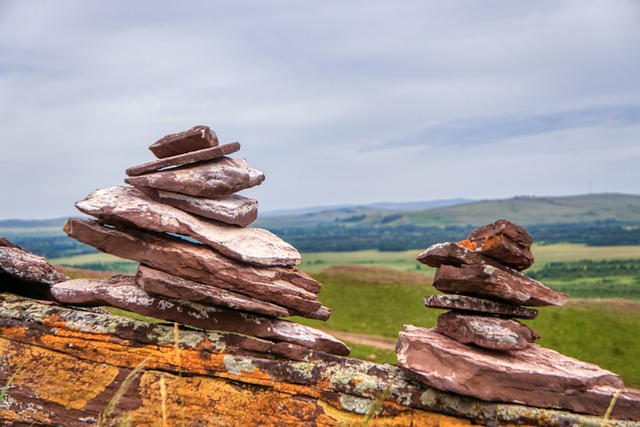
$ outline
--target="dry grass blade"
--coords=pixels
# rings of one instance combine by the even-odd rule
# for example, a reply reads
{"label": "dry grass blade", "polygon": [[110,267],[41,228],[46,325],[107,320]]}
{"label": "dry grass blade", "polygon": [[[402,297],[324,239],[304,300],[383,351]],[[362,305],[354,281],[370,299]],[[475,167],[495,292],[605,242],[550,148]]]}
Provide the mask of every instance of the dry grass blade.
{"label": "dry grass blade", "polygon": [[3,401],[10,387],[12,382],[17,374],[20,372],[24,365],[24,362],[22,362],[8,380],[7,382],[0,392],[0,403]]}
{"label": "dry grass blade", "polygon": [[603,420],[601,424],[601,427],[603,427],[607,425],[609,418],[612,412],[616,402],[621,392],[619,388],[614,394],[612,398],[608,408],[603,418]]}
{"label": "dry grass blade", "polygon": [[106,426],[109,417],[133,381],[140,373],[150,358],[151,357],[147,357],[130,372],[116,391],[104,410],[101,414],[95,427],[102,427]]}
{"label": "dry grass blade", "polygon": [[161,398],[162,402],[161,403],[162,411],[163,427],[167,427],[167,404],[166,406],[167,398],[167,392],[164,377],[163,375],[160,379],[160,386]]}

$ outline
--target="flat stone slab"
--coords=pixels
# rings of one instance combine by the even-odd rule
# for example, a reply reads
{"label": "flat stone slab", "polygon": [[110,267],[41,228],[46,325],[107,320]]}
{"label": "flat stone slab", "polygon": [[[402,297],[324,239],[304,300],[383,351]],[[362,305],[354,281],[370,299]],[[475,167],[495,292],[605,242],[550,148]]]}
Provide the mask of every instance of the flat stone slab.
{"label": "flat stone slab", "polygon": [[140,230],[108,227],[100,225],[97,221],[71,218],[64,227],[65,232],[71,237],[107,253],[123,258],[139,262],[158,270],[174,275],[234,292],[243,294],[256,299],[273,303],[286,308],[298,315],[309,317],[322,308],[317,298],[321,285],[307,274],[294,267],[256,267],[243,264],[226,257],[206,246],[161,233],[144,232]]}
{"label": "flat stone slab", "polygon": [[531,266],[534,261],[534,257],[531,251],[532,237],[527,233],[525,229],[504,219],[501,219],[493,223],[478,228],[472,231],[466,240],[458,243],[463,246],[475,252],[483,255],[511,268],[521,271]]}
{"label": "flat stone slab", "polygon": [[177,155],[191,151],[217,146],[219,144],[217,136],[208,126],[199,125],[183,132],[167,135],[152,144],[149,148],[156,157],[163,158]]}
{"label": "flat stone slab", "polygon": [[24,282],[35,283],[40,283],[50,285],[67,280],[70,278],[59,272],[43,257],[26,250],[5,238],[0,237],[0,272],[4,273],[14,278]]}
{"label": "flat stone slab", "polygon": [[474,344],[481,347],[494,350],[523,350],[531,343],[540,338],[539,334],[534,330],[513,319],[503,319],[491,316],[484,316],[464,314],[456,312],[447,312],[438,317],[437,324],[435,331],[464,344]]}
{"label": "flat stone slab", "polygon": [[43,300],[52,300],[50,292],[50,285],[70,279],[58,271],[43,257],[26,250],[5,238],[0,237],[0,292],[8,292],[20,295]]}
{"label": "flat stone slab", "polygon": [[[525,350],[508,352],[487,350],[462,344],[431,329],[405,325],[401,333],[397,347],[398,366],[423,383],[438,389],[475,397],[486,401],[518,403],[537,407],[565,409],[581,413],[603,416],[616,390],[625,388],[620,377],[595,365],[574,359],[532,343]],[[634,417],[629,406],[623,416]],[[602,390],[608,390],[608,395]]]}
{"label": "flat stone slab", "polygon": [[241,145],[237,142],[214,147],[205,148],[169,157],[164,158],[128,168],[125,172],[129,176],[136,176],[160,170],[165,168],[183,166],[195,163],[212,160],[239,151]]}
{"label": "flat stone slab", "polygon": [[111,306],[154,318],[176,322],[202,329],[227,331],[275,341],[292,343],[310,349],[340,355],[348,355],[350,351],[347,346],[327,333],[295,323],[275,318],[231,310],[220,307],[207,306],[188,301],[152,296],[137,286],[133,276],[118,275],[105,280],[83,279],[75,279],[53,285],[51,291],[54,297],[62,303],[93,306]]}
{"label": "flat stone slab", "polygon": [[436,294],[424,298],[424,304],[426,307],[440,309],[457,310],[498,315],[508,317],[527,319],[532,319],[536,318],[538,314],[537,310],[524,307],[518,305],[462,295]]}
{"label": "flat stone slab", "polygon": [[256,200],[234,194],[223,198],[215,199],[211,199],[196,197],[178,193],[154,189],[146,187],[141,187],[140,190],[153,200],[200,216],[229,224],[245,227],[252,223],[257,218],[258,212],[258,203]]}
{"label": "flat stone slab", "polygon": [[262,172],[248,167],[246,160],[226,157],[221,157],[210,161],[195,164],[126,178],[124,182],[137,187],[148,187],[185,194],[198,197],[213,198],[220,198],[260,184],[264,181],[265,177]]}
{"label": "flat stone slab", "polygon": [[240,294],[223,289],[181,278],[143,265],[139,265],[136,277],[136,284],[149,294],[195,302],[206,305],[211,305],[249,312],[278,317],[285,317],[294,315],[289,309]]}
{"label": "flat stone slab", "polygon": [[515,275],[516,271],[496,268],[490,265],[468,265],[464,264],[459,267],[448,265],[442,265],[437,269],[433,283],[434,287],[444,293],[468,295],[483,298],[496,299],[526,306],[545,306],[549,305],[562,306],[568,299],[568,295],[554,291],[539,282],[519,273]]}
{"label": "flat stone slab", "polygon": [[94,216],[107,223],[114,224],[128,224],[147,230],[186,235],[211,247],[228,257],[246,263],[261,266],[286,266],[297,265],[301,259],[299,252],[292,246],[267,230],[256,228],[230,226],[190,214],[181,210],[152,200],[139,190],[131,187],[113,187],[94,191],[83,200],[76,203],[76,207],[86,214]]}

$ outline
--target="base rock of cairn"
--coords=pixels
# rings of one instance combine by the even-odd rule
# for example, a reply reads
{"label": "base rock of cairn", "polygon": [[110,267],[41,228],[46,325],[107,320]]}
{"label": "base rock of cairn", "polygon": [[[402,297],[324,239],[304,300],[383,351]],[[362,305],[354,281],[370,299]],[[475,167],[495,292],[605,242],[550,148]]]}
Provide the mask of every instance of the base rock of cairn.
{"label": "base rock of cairn", "polygon": [[[239,143],[219,145],[217,137],[207,126],[197,126],[189,130],[162,138],[149,148],[159,159],[126,169],[128,185],[96,190],[75,206],[96,220],[71,218],[63,228],[69,236],[107,253],[140,263],[136,276],[118,275],[105,280],[75,279],[52,284],[50,292],[57,301],[78,306],[112,306],[150,317],[176,322],[202,329],[225,331],[268,340],[286,345],[292,355],[301,353],[297,348],[341,355],[349,355],[348,346],[324,332],[279,318],[292,315],[327,321],[331,312],[318,301],[319,283],[296,267],[302,257],[295,248],[267,230],[247,226],[257,217],[257,201],[234,193],[263,183],[265,174],[248,166],[246,160],[225,157],[241,149]],[[188,236],[184,240],[176,235]]]}
{"label": "base rock of cairn", "polygon": [[435,244],[419,254],[418,261],[437,268],[433,287],[445,293],[426,297],[424,301],[426,307],[452,310],[439,316],[436,328],[429,329],[406,325],[401,332],[396,349],[399,367],[418,380],[432,387],[489,401],[511,402],[546,408],[566,409],[577,412],[603,416],[607,411],[614,395],[619,394],[612,414],[619,418],[634,418],[638,416],[639,395],[626,392],[620,377],[593,364],[580,361],[533,343],[540,334],[514,319],[534,319],[538,310],[523,306],[562,306],[568,299],[568,295],[554,291],[520,272],[533,264],[530,246],[533,241],[523,228],[503,219],[474,230],[465,241]]}

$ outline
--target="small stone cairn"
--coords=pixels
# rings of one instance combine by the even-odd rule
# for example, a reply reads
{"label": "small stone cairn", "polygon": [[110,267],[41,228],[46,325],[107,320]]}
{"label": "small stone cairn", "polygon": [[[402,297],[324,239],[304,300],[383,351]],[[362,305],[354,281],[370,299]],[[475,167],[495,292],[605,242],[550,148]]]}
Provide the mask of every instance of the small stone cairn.
{"label": "small stone cairn", "polygon": [[567,295],[553,291],[519,272],[531,266],[534,260],[531,250],[532,238],[523,228],[505,220],[501,220],[476,229],[462,242],[433,245],[417,257],[420,262],[438,268],[434,280],[434,287],[444,293],[424,298],[425,307],[452,310],[439,316],[436,331],[464,344],[472,344],[492,350],[523,350],[540,337],[536,331],[519,322],[514,318],[533,319],[538,316],[538,311],[524,306],[562,305],[569,299]]}
{"label": "small stone cairn", "polygon": [[139,314],[207,330],[226,331],[275,343],[269,350],[279,356],[300,359],[311,350],[341,355],[349,355],[348,347],[330,335],[318,330],[285,320],[280,317],[298,316],[327,321],[331,312],[317,300],[322,285],[296,267],[301,258],[296,249],[266,230],[247,226],[257,218],[257,201],[237,194],[241,190],[259,185],[265,178],[263,173],[248,167],[246,160],[227,157],[241,148],[238,142],[220,146],[215,132],[206,126],[197,126],[187,131],[166,136],[148,147],[158,159],[126,169],[128,186],[119,186],[97,190],[76,204],[77,209],[97,219],[70,218],[64,229],[69,236],[107,253],[140,263],[135,276],[117,275],[105,280],[77,279],[60,282],[50,287],[53,297],[63,303],[90,306],[112,306]]}
{"label": "small stone cairn", "polygon": [[[436,328],[422,328],[410,325],[403,326],[397,346],[398,366],[423,383],[438,389],[475,397],[483,400],[522,403],[532,406],[563,409],[603,416],[612,398],[625,388],[620,377],[595,365],[577,360],[533,343],[540,337],[538,332],[514,319],[535,319],[539,311],[529,307],[565,305],[568,295],[554,291],[520,272],[533,264],[534,258],[531,252],[532,238],[523,228],[503,219],[472,231],[466,240],[457,243],[449,242],[432,245],[416,258],[422,263],[437,268],[433,286],[443,293],[424,298],[425,307],[450,310],[438,316]],[[619,410],[634,412],[632,400],[622,394],[618,400]]]}

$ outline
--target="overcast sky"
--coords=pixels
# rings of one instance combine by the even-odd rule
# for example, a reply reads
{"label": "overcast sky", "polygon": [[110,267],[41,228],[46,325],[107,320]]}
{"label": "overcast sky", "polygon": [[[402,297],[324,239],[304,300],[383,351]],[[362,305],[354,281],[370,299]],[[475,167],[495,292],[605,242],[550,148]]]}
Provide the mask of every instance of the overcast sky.
{"label": "overcast sky", "polygon": [[223,144],[239,140],[243,148],[233,157],[242,157],[266,175],[265,183],[243,194],[258,199],[261,211],[323,205],[458,198],[493,199],[525,195],[564,195],[606,191],[640,194],[640,2],[636,0],[439,1],[268,1],[14,0],[0,0],[0,218],[45,218],[75,215],[74,203],[96,189],[123,184],[125,168],[155,159],[147,147],[162,136],[202,124],[212,127]]}

